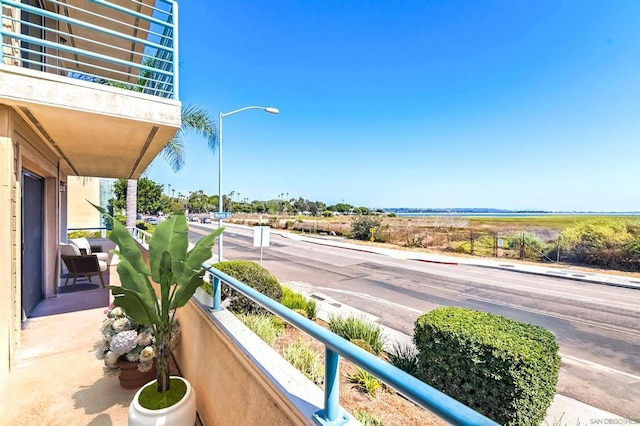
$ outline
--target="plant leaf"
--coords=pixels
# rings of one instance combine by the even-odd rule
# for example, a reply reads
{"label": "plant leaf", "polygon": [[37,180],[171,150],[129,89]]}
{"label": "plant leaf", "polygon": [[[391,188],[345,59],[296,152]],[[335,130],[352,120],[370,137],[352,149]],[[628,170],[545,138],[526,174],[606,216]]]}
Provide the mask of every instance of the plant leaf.
{"label": "plant leaf", "polygon": [[171,303],[170,310],[176,309],[185,305],[193,295],[198,287],[203,283],[203,277],[205,270],[203,269],[198,272],[192,276],[188,283],[179,287]]}
{"label": "plant leaf", "polygon": [[141,297],[142,301],[152,307],[157,305],[157,301],[155,292],[151,284],[148,279],[148,276],[140,273],[130,264],[126,258],[122,257],[119,261],[117,269],[120,279],[121,287],[128,290],[136,292]]}
{"label": "plant leaf", "polygon": [[178,280],[178,285],[185,285],[190,283],[194,272],[201,270],[204,262],[212,257],[212,247],[214,246],[215,240],[224,230],[224,228],[218,228],[208,235],[202,238],[197,242],[192,250],[187,253],[187,257],[185,261],[184,268],[181,275]]}
{"label": "plant leaf", "polygon": [[149,271],[142,257],[140,249],[124,225],[112,216],[104,209],[88,201],[92,205],[99,211],[111,219],[113,224],[113,228],[109,235],[109,239],[114,242],[118,246],[117,250],[112,251],[113,253],[118,254],[121,258],[125,258],[133,267],[136,271],[149,276]]}
{"label": "plant leaf", "polygon": [[110,289],[114,297],[114,305],[122,308],[126,311],[127,315],[131,316],[134,320],[140,324],[158,324],[160,320],[156,312],[153,311],[143,300],[140,294],[133,290],[117,286],[109,286]]}
{"label": "plant leaf", "polygon": [[163,249],[170,253],[173,264],[173,270],[174,276],[180,276],[183,268],[183,263],[187,255],[188,243],[188,226],[184,215],[177,214],[172,216],[159,224],[155,230],[149,242],[149,259],[151,267],[151,275],[154,282],[160,283],[160,267]]}

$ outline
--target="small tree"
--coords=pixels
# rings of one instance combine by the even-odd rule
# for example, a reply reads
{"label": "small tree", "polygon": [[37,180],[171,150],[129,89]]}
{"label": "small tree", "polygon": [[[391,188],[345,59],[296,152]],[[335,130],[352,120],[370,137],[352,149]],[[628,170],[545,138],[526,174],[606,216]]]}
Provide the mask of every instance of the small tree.
{"label": "small tree", "polygon": [[351,238],[359,240],[369,240],[372,235],[371,229],[374,227],[377,232],[380,228],[382,221],[380,217],[364,215],[359,215],[352,218],[351,229]]}

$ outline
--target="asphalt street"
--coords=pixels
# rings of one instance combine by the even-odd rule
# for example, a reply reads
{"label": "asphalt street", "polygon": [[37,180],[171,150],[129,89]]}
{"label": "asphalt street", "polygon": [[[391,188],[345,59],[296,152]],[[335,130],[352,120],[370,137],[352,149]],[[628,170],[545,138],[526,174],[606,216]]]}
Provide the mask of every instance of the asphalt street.
{"label": "asphalt street", "polygon": [[[271,235],[271,246],[263,250],[263,265],[285,284],[308,293],[326,295],[340,302],[379,317],[382,324],[410,335],[417,316],[441,306],[458,306],[491,312],[524,322],[540,325],[554,333],[560,345],[562,364],[557,392],[588,404],[630,419],[638,419],[640,408],[640,290],[599,285],[546,276],[540,276],[462,265],[427,263],[286,239],[278,235]],[[252,231],[230,227],[225,233],[225,258],[259,261],[259,249],[252,247]],[[199,226],[191,226],[194,240],[200,237]]]}

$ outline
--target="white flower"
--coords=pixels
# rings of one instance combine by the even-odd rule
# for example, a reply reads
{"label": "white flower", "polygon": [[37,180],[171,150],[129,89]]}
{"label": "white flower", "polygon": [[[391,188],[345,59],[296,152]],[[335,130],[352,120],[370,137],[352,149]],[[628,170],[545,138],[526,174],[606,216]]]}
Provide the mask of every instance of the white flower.
{"label": "white flower", "polygon": [[126,354],[126,359],[131,362],[135,362],[139,361],[139,356],[137,353],[131,352]]}
{"label": "white flower", "polygon": [[151,362],[140,362],[138,366],[138,371],[143,373],[151,370],[153,363]]}
{"label": "white flower", "polygon": [[108,366],[112,366],[116,365],[119,355],[111,351],[110,351],[103,355],[105,356],[104,357],[105,365]]}
{"label": "white flower", "polygon": [[101,333],[105,333],[112,325],[115,320],[114,318],[106,318],[103,322],[101,328],[100,326],[100,331]]}
{"label": "white flower", "polygon": [[138,339],[137,343],[142,346],[146,346],[150,345],[153,341],[153,337],[152,333],[147,332],[143,332],[138,335]]}
{"label": "white flower", "polygon": [[153,347],[151,346],[146,346],[141,352],[139,358],[141,363],[143,363],[151,361],[155,356],[155,351]]}
{"label": "white flower", "polygon": [[112,316],[117,318],[124,317],[125,315],[125,313],[123,309],[119,307],[116,307],[110,312]]}
{"label": "white flower", "polygon": [[95,352],[95,355],[97,359],[102,360],[105,358],[105,352],[103,348],[97,348]]}
{"label": "white flower", "polygon": [[110,344],[111,351],[119,355],[125,354],[129,352],[136,347],[137,343],[137,332],[134,330],[127,330],[119,333],[112,337]]}
{"label": "white flower", "polygon": [[118,333],[123,332],[121,331],[127,330],[130,324],[129,320],[125,317],[121,317],[123,318],[119,318],[114,321],[112,326],[114,330]]}

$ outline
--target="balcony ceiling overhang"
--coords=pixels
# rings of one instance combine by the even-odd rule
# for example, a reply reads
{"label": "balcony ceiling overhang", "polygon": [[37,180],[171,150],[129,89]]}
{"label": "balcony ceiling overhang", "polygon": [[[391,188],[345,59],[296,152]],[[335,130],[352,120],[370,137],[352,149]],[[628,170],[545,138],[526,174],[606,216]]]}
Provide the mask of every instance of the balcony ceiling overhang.
{"label": "balcony ceiling overhang", "polygon": [[0,103],[11,106],[40,135],[68,166],[72,174],[84,176],[128,178],[138,178],[180,127],[180,102],[108,86],[11,66],[0,65]]}

